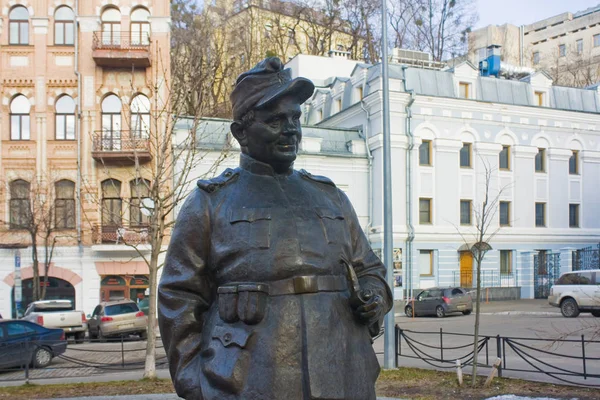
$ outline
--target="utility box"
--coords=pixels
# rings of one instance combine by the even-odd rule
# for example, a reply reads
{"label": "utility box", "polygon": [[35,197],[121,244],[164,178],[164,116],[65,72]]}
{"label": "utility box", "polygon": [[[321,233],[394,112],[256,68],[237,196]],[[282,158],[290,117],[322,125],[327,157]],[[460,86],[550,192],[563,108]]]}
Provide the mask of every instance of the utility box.
{"label": "utility box", "polygon": [[501,57],[500,48],[502,47],[498,45],[491,45],[487,47],[487,58],[479,62],[479,69],[482,76],[495,76],[497,77],[500,71]]}

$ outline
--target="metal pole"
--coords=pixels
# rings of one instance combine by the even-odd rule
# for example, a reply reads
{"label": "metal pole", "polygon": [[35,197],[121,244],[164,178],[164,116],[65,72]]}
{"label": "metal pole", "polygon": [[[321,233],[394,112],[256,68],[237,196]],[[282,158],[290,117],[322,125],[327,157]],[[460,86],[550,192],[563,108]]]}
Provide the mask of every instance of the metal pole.
{"label": "metal pole", "polygon": [[[381,63],[382,67],[383,113],[383,169],[384,183],[383,187],[384,199],[384,260],[387,267],[387,283],[394,294],[393,259],[393,230],[392,207],[391,166],[391,158],[389,100],[388,63],[387,20],[387,7],[386,0],[382,0],[382,58]],[[389,313],[385,316],[384,353],[384,368],[389,369],[396,368],[394,353],[394,338],[395,312],[393,300],[392,301],[392,307]]]}

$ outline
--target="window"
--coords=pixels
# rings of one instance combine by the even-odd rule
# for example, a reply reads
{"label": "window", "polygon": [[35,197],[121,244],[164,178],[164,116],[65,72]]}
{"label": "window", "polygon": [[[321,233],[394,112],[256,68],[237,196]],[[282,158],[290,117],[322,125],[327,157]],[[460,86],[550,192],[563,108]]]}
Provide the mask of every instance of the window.
{"label": "window", "polygon": [[580,39],[576,41],[576,44],[577,54],[580,55],[583,53],[583,41],[584,40]]}
{"label": "window", "polygon": [[30,140],[30,104],[28,99],[22,95],[18,95],[11,100],[10,111],[10,134],[11,140]]}
{"label": "window", "polygon": [[535,157],[535,172],[545,172],[545,149],[538,148],[538,152]]}
{"label": "window", "polygon": [[512,275],[512,250],[500,250],[500,271],[501,275]]}
{"label": "window", "polygon": [[576,150],[573,150],[571,156],[569,160],[569,174],[573,174],[574,175],[578,174],[578,153],[580,153]]}
{"label": "window", "polygon": [[419,164],[422,165],[431,165],[431,141],[429,140],[423,140],[420,146],[419,147]]}
{"label": "window", "polygon": [[535,203],[535,226],[538,227],[545,227],[546,225],[546,204],[544,203]]}
{"label": "window", "polygon": [[61,229],[70,229],[75,228],[75,183],[68,180],[61,180],[55,183],[55,227]]}
{"label": "window", "polygon": [[472,147],[471,143],[463,143],[463,147],[461,148],[459,156],[460,158],[460,167],[464,167],[467,168],[471,167],[471,149]]}
{"label": "window", "polygon": [[420,250],[419,259],[419,266],[420,276],[433,276],[433,250]]}
{"label": "window", "polygon": [[10,183],[10,229],[21,229],[28,226],[31,213],[30,206],[30,186],[29,182],[22,180],[16,180]]}
{"label": "window", "polygon": [[323,109],[319,109],[318,112],[318,121],[322,121],[323,119]]}
{"label": "window", "polygon": [[471,225],[472,203],[470,200],[461,200],[460,203],[460,221],[461,225]]}
{"label": "window", "polygon": [[467,99],[470,98],[470,85],[469,83],[461,82],[459,84],[459,97]]}
{"label": "window", "polygon": [[359,101],[363,99],[363,88],[360,86],[356,88],[357,97],[357,101]]}
{"label": "window", "polygon": [[593,46],[595,47],[599,47],[600,45],[600,34],[597,34],[593,36]]}
{"label": "window", "polygon": [[102,102],[102,150],[106,151],[117,150],[121,150],[121,107],[122,107],[120,99],[115,94],[107,95]]}
{"label": "window", "polygon": [[510,146],[502,146],[502,149],[499,154],[499,168],[502,169],[509,170],[510,168]]}
{"label": "window", "polygon": [[534,52],[533,55],[533,63],[534,65],[538,65],[540,62],[540,56],[539,52]]}
{"label": "window", "polygon": [[139,139],[148,139],[150,130],[150,100],[145,95],[139,94],[133,98],[130,108],[131,114],[131,120],[132,138]]}
{"label": "window", "polygon": [[9,16],[9,44],[14,45],[25,45],[29,44],[29,27],[28,25],[29,13],[26,7],[22,6],[16,6],[10,11]]}
{"label": "window", "polygon": [[150,14],[148,10],[142,7],[138,7],[133,10],[131,14],[131,45],[149,45],[150,41],[150,25],[149,20]]}
{"label": "window", "polygon": [[104,10],[101,16],[102,28],[102,45],[107,46],[120,46],[121,38],[121,15],[120,11],[116,8],[111,7]]}
{"label": "window", "polygon": [[55,21],[54,26],[54,41],[55,45],[74,45],[74,14],[73,10],[69,7],[65,6],[60,6],[56,11],[54,17]]}
{"label": "window", "polygon": [[543,106],[544,104],[544,92],[540,92],[536,91],[535,94],[535,99],[538,106]]}
{"label": "window", "polygon": [[559,53],[559,57],[565,57],[566,55],[566,45],[564,44],[560,44],[558,48]]}
{"label": "window", "polygon": [[139,178],[140,179],[135,179],[130,182],[131,197],[130,202],[130,216],[131,226],[137,227],[149,225],[149,216],[142,214],[142,201],[150,196],[150,182],[147,180]]}
{"label": "window", "polygon": [[420,198],[419,201],[419,222],[422,224],[429,224],[432,222],[431,215],[431,199],[424,198]]}
{"label": "window", "polygon": [[122,210],[121,187],[121,182],[114,179],[109,179],[101,182],[102,196],[102,217],[101,215],[103,230],[104,232],[104,227],[116,228],[121,226],[122,220]]}
{"label": "window", "polygon": [[336,102],[337,112],[343,111],[342,110],[342,99],[340,98],[341,99],[337,99]]}
{"label": "window", "polygon": [[[594,283],[592,277],[592,272],[578,272],[576,273],[568,273],[561,276],[555,284],[556,285],[593,285]],[[598,280],[598,277],[595,278]]]}
{"label": "window", "polygon": [[75,102],[70,96],[64,95],[57,100],[55,107],[55,136],[56,140],[75,140]]}
{"label": "window", "polygon": [[569,204],[569,227],[576,228],[574,227],[579,227],[579,204]]}
{"label": "window", "polygon": [[510,202],[505,201],[501,201],[499,202],[500,214],[500,226],[510,226]]}
{"label": "window", "polygon": [[20,322],[12,322],[5,325],[6,327],[7,334],[9,337],[13,337],[26,335],[35,333],[35,330],[28,326],[24,323]]}

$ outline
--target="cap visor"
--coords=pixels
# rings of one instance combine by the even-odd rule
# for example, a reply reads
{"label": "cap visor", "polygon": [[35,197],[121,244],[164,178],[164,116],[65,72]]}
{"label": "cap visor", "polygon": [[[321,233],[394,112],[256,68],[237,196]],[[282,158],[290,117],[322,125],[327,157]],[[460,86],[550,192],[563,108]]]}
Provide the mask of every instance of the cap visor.
{"label": "cap visor", "polygon": [[309,80],[305,78],[297,78],[266,93],[255,106],[255,108],[261,108],[267,106],[277,99],[286,96],[291,96],[296,98],[300,104],[304,103],[307,99],[311,97],[314,91],[314,84]]}

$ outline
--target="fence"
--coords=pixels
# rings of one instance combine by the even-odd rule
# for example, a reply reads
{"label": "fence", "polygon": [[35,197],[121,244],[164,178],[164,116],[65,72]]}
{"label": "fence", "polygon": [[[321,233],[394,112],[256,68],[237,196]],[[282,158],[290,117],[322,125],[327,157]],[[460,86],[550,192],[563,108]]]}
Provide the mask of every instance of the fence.
{"label": "fence", "polygon": [[[480,335],[478,343],[478,367],[492,368],[493,361],[497,358],[503,360],[498,370],[499,376],[506,372],[543,374],[563,383],[596,388],[600,388],[600,357],[589,357],[589,347],[593,347],[594,354],[600,354],[600,340],[586,340],[584,335],[577,339],[556,339],[526,338]],[[463,366],[473,366],[473,335],[469,334],[445,332],[440,328],[439,332],[426,332],[401,329],[397,324],[395,330],[395,342],[396,364],[400,366],[398,358],[418,359],[433,367],[441,369],[452,369],[456,367],[456,360],[460,360]],[[552,350],[557,350],[564,345],[569,345],[569,349],[561,353]],[[588,383],[572,381],[572,378],[582,378]],[[403,342],[411,352],[402,351]],[[576,347],[579,353],[577,355],[572,347]],[[432,338],[427,344],[428,338]],[[463,339],[464,344],[459,343]],[[585,353],[588,346],[588,354]],[[542,344],[541,348],[536,346]]]}
{"label": "fence", "polygon": [[[85,344],[100,342],[99,340],[87,340],[84,344],[68,345],[66,352],[56,355],[47,367],[39,368],[33,368],[33,361],[37,350],[41,348],[48,349],[56,348],[58,341],[22,341],[18,343],[3,345],[1,350],[0,369],[0,382],[29,380],[63,377],[78,377],[95,375],[100,373],[139,370],[143,370],[145,365],[146,342],[133,341],[121,336],[122,337],[107,340],[99,346],[90,346]],[[156,368],[167,368],[166,356],[162,345],[156,345]]]}
{"label": "fence", "polygon": [[[497,270],[481,270],[481,288],[496,287],[519,287],[519,271],[513,271],[510,273],[504,274]],[[453,286],[472,287],[476,287],[476,279],[477,275],[476,272],[466,271],[453,271]]]}
{"label": "fence", "polygon": [[595,247],[590,246],[576,251],[572,253],[572,267],[574,271],[587,270],[596,269],[600,269],[600,243]]}

